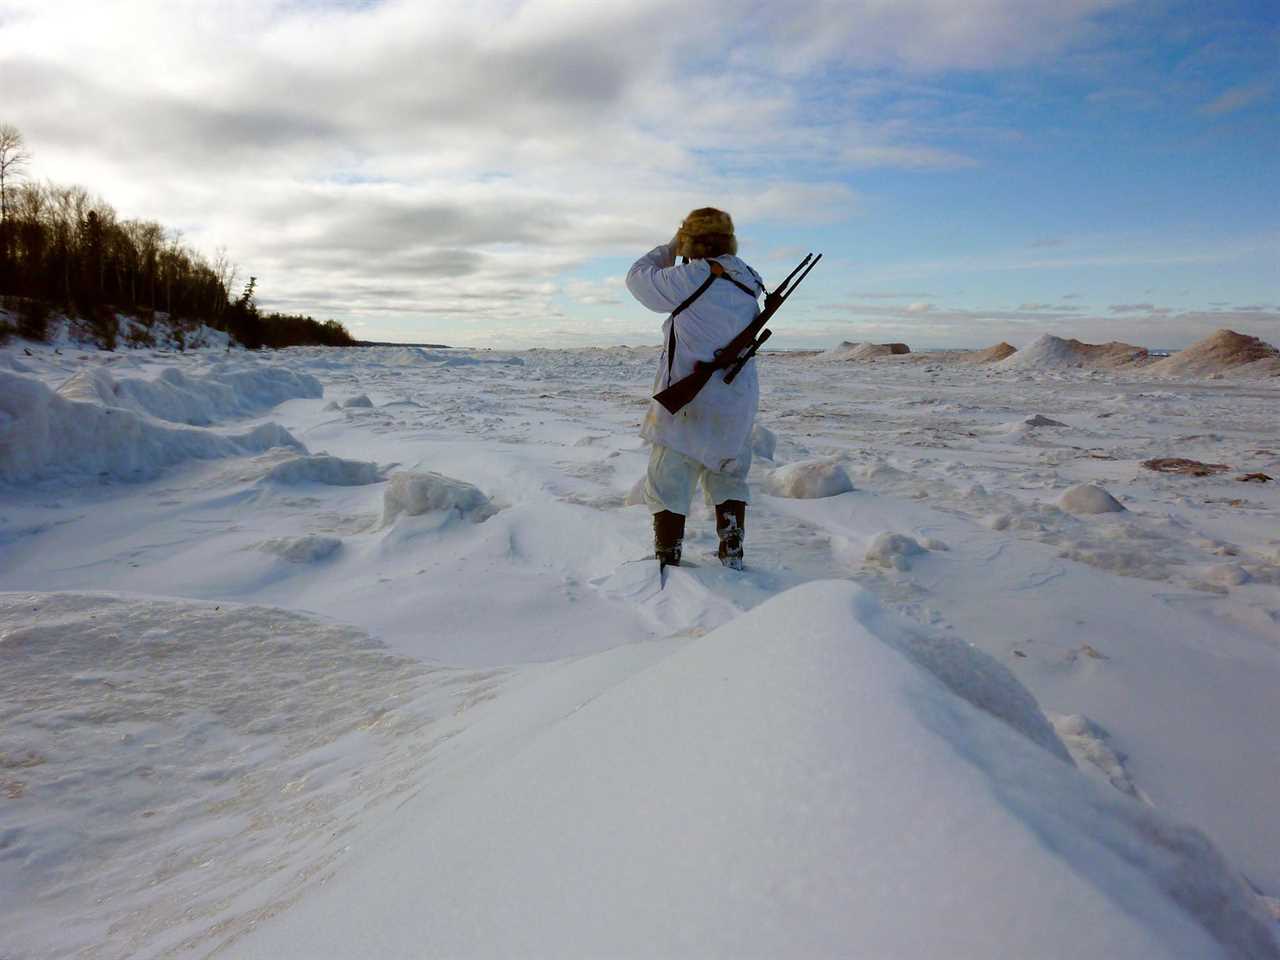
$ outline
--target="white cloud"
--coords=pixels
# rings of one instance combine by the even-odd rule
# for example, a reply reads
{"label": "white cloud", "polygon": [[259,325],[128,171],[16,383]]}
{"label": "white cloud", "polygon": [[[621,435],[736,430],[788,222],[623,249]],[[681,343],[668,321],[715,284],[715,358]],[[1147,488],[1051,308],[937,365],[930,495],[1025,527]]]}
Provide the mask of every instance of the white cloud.
{"label": "white cloud", "polygon": [[[973,118],[946,119],[926,75],[952,69],[995,70],[1030,62],[1086,39],[1112,0],[820,1],[798,12],[772,3],[656,0],[419,2],[332,5],[294,0],[103,0],[0,0],[0,57],[6,119],[23,129],[34,155],[33,175],[88,185],[128,215],[159,219],[207,251],[221,245],[260,279],[263,303],[369,323],[380,336],[413,335],[488,320],[497,328],[535,315],[555,318],[554,278],[599,256],[638,252],[667,237],[685,211],[708,202],[726,207],[747,234],[756,226],[833,224],[857,215],[864,201],[843,182],[851,165],[939,170],[973,162],[943,141]],[[815,99],[808,87],[822,66],[910,73],[875,79],[841,97]],[[898,116],[872,121],[860,108],[861,98],[891,99],[898,84],[905,92]]]}

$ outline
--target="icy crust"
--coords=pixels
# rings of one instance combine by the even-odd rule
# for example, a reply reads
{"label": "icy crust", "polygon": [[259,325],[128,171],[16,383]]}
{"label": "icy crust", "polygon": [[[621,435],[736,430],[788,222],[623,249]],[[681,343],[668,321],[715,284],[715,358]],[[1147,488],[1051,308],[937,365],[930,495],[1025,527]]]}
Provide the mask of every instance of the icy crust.
{"label": "icy crust", "polygon": [[[1005,671],[958,642],[918,643],[854,584],[826,581],[795,588],[539,726],[525,747],[477,771],[441,802],[424,798],[405,806],[394,840],[236,947],[234,956],[767,956],[1269,958],[1278,954],[1260,906],[1205,838],[1077,772],[1028,693]],[[362,907],[358,924],[341,920],[357,897]]]}
{"label": "icy crust", "polygon": [[216,364],[206,375],[191,376],[174,367],[163,369],[156,378],[118,378],[102,367],[86,368],[76,373],[56,391],[68,400],[93,402],[146,414],[163,420],[197,426],[204,426],[258,414],[292,398],[320,398],[323,394],[322,384],[311,375],[277,367],[236,369]]}
{"label": "icy crust", "polygon": [[0,952],[6,957],[86,956],[105,957],[205,956],[328,877],[348,847],[350,830],[407,790],[444,733],[437,726],[494,689],[502,675],[438,669],[389,653],[357,630],[270,608],[68,594],[4,593],[0,595]]}
{"label": "icy crust", "polygon": [[183,461],[259,453],[273,447],[304,448],[287,430],[275,423],[266,423],[241,434],[222,434],[199,428],[171,426],[144,414],[93,400],[72,399],[56,393],[32,377],[0,371],[0,482],[13,482],[61,476],[106,476],[133,481],[157,476],[164,468]]}

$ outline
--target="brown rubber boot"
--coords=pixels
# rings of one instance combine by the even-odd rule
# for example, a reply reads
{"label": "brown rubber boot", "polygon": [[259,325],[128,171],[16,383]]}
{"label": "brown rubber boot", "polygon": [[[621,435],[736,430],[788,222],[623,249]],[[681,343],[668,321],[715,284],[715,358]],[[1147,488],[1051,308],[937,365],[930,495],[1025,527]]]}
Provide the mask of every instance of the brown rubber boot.
{"label": "brown rubber boot", "polygon": [[660,562],[660,568],[680,565],[686,516],[667,511],[662,511],[653,515],[655,547],[655,556]]}
{"label": "brown rubber boot", "polygon": [[716,506],[716,527],[719,540],[718,556],[724,566],[740,571],[744,569],[743,558],[744,554],[745,518],[746,503],[739,500],[728,500]]}

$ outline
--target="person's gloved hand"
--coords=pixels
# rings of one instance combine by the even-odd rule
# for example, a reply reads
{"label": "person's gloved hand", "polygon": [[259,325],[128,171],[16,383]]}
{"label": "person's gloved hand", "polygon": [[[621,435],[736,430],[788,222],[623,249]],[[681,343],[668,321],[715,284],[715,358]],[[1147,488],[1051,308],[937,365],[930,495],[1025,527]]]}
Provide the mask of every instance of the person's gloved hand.
{"label": "person's gloved hand", "polygon": [[674,261],[679,243],[680,234],[678,229],[676,232],[668,242],[667,245],[668,251]]}

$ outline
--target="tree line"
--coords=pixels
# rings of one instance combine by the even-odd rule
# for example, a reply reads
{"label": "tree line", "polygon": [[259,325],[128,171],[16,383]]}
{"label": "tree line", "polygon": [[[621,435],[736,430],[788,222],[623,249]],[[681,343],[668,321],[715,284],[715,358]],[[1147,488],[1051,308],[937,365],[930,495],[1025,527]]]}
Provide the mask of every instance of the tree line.
{"label": "tree line", "polygon": [[0,298],[17,316],[16,333],[30,339],[46,339],[50,312],[57,309],[84,324],[102,347],[115,349],[119,312],[141,321],[143,343],[158,314],[164,313],[180,345],[183,333],[202,323],[227,332],[247,348],[278,347],[299,344],[351,345],[356,343],[337,321],[318,322],[307,316],[260,313],[255,302],[256,278],[251,278],[233,300],[237,270],[222,249],[211,259],[183,243],[180,233],[148,220],[122,218],[109,203],[82,187],[33,182],[26,177],[30,156],[18,129],[0,122]]}

